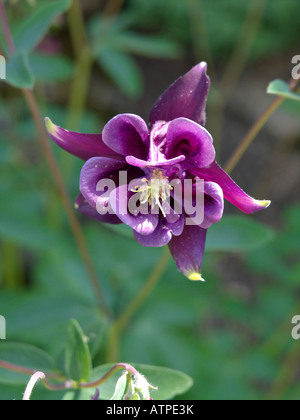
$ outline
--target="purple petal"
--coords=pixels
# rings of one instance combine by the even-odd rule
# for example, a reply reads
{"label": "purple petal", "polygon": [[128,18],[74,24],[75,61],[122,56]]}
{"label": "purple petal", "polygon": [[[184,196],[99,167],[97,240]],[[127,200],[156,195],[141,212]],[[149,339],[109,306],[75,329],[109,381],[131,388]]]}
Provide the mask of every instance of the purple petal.
{"label": "purple petal", "polygon": [[126,162],[130,165],[141,168],[153,167],[158,168],[156,167],[174,166],[185,161],[186,157],[183,155],[177,157],[172,159],[155,162],[153,161],[147,161],[140,159],[138,159],[133,156],[127,156],[126,158]]}
{"label": "purple petal", "polygon": [[182,215],[178,215],[178,219],[175,222],[170,220],[169,216],[167,216],[166,221],[166,225],[171,232],[174,236],[180,236],[183,232],[185,225],[185,217],[183,213]]}
{"label": "purple petal", "polygon": [[181,166],[185,169],[192,167],[206,167],[214,162],[216,153],[213,144],[213,139],[206,129],[194,122],[185,118],[179,118],[172,121],[169,125],[166,137],[166,144],[164,149],[164,153],[167,159],[172,159],[182,155],[186,157],[186,161]]}
{"label": "purple petal", "polygon": [[134,233],[135,238],[139,244],[145,247],[161,247],[166,245],[170,242],[172,238],[172,234],[169,228],[166,226],[161,222],[157,227],[156,229],[151,235],[145,236],[135,232]]}
{"label": "purple petal", "polygon": [[85,199],[81,193],[77,198],[75,202],[75,207],[78,211],[86,216],[99,221],[103,223],[114,224],[120,224],[122,223],[120,219],[115,215],[112,214],[100,215],[95,208],[91,207]]}
{"label": "purple petal", "polygon": [[114,212],[115,212],[122,222],[129,226],[135,231],[142,235],[150,235],[154,232],[158,225],[159,221],[159,216],[156,214],[142,214],[137,212],[136,214],[132,214],[128,208],[128,204],[129,200],[133,194],[129,191],[128,185],[122,185],[111,192],[109,199],[110,204]]}
{"label": "purple petal", "polygon": [[218,223],[221,219],[223,215],[224,209],[224,199],[223,192],[221,188],[218,184],[211,182],[204,182],[204,220],[200,227],[203,229],[207,229],[213,225],[213,224]]}
{"label": "purple petal", "polygon": [[231,178],[215,161],[209,168],[198,169],[194,169],[190,172],[206,181],[211,181],[217,183],[222,189],[224,194],[224,198],[226,199],[242,211],[246,213],[253,213],[266,208],[272,203],[267,200],[260,201],[253,198],[246,194]]}
{"label": "purple petal", "polygon": [[179,236],[183,233],[185,223],[185,219],[184,215],[179,215],[181,216],[176,217],[176,221],[173,223],[168,222],[168,216],[165,220],[161,218],[159,223],[155,231],[151,234],[147,236],[134,232],[134,236],[138,243],[145,247],[161,247],[167,245],[171,240],[173,235],[175,236]]}
{"label": "purple petal", "polygon": [[177,118],[184,117],[194,121],[199,124],[205,125],[206,119],[206,104],[210,86],[210,80],[206,73],[207,71],[207,64],[203,62],[193,68],[187,73],[172,84],[160,97],[153,107],[150,116],[150,122],[152,125],[157,121],[171,121]]}
{"label": "purple petal", "polygon": [[202,277],[201,273],[207,230],[194,226],[185,226],[182,236],[173,236],[173,237],[169,244],[170,250],[179,270],[188,278],[193,281],[204,281]]}
{"label": "purple petal", "polygon": [[120,160],[120,159],[124,159],[123,156],[117,154],[112,150],[104,144],[101,134],[89,134],[77,133],[66,130],[53,124],[49,118],[46,118],[46,126],[50,136],[55,141],[57,145],[71,154],[78,157],[83,160],[87,161],[89,159],[93,157],[100,156],[107,157]]}
{"label": "purple petal", "polygon": [[[126,162],[122,162],[107,158],[96,157],[88,160],[82,169],[80,177],[80,191],[90,206],[96,209],[99,202],[103,205],[108,202],[110,192],[114,190],[119,183],[119,171],[126,168]],[[108,191],[107,192],[100,188],[98,183],[102,180],[107,180]],[[110,189],[108,184],[111,184]]]}
{"label": "purple petal", "polygon": [[131,114],[122,114],[115,117],[107,123],[103,130],[102,134],[104,143],[115,152],[124,156],[132,155],[138,158],[145,159],[147,158],[147,153],[149,145],[149,131],[147,125],[143,119],[138,116]]}

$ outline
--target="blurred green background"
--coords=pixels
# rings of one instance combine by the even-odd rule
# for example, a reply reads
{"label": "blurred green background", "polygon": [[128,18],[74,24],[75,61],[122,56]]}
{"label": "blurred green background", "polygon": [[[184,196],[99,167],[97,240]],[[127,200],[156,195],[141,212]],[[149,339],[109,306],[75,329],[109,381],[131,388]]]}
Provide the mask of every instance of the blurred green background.
{"label": "blurred green background", "polygon": [[[273,99],[265,93],[268,83],[275,78],[291,79],[292,56],[300,53],[299,0],[255,0],[251,1],[223,0],[92,0],[76,1],[66,13],[54,14],[43,28],[25,23],[48,1],[6,1],[16,44],[29,55],[29,80],[33,83],[41,114],[68,129],[89,132],[100,132],[107,121],[118,113],[136,113],[147,120],[152,104],[168,85],[200,61],[207,60],[212,81],[208,110],[208,130],[213,133],[220,163],[225,163],[248,130]],[[180,399],[298,399],[300,394],[300,343],[291,338],[292,317],[300,313],[299,295],[300,289],[300,102],[286,102],[270,120],[233,172],[234,179],[255,197],[272,199],[272,206],[263,213],[251,217],[243,215],[246,232],[226,226],[231,219],[224,219],[225,239],[212,231],[205,256],[204,270],[205,284],[191,283],[180,274],[172,261],[155,289],[131,320],[122,336],[117,361],[163,366],[183,371],[194,379],[194,387]],[[71,318],[76,318],[89,338],[95,365],[111,361],[106,349],[109,324],[100,311],[67,221],[65,213],[38,140],[38,135],[20,91],[0,81],[0,313],[7,319],[7,341],[34,345],[58,359],[64,345],[67,324]],[[80,216],[88,246],[107,299],[115,316],[119,315],[142,287],[161,255],[161,249],[144,249],[122,231],[115,230]],[[73,202],[78,194],[78,181],[82,162],[52,145]],[[0,399],[19,399],[24,387],[0,380]],[[227,202],[226,215],[239,213]],[[52,398],[41,391],[35,394],[35,398]]]}

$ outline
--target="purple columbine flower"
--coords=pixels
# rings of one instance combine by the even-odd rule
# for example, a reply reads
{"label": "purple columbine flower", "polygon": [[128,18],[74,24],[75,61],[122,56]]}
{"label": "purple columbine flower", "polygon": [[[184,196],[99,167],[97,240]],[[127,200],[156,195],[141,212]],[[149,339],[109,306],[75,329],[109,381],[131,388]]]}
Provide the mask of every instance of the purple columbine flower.
{"label": "purple columbine flower", "polygon": [[[80,194],[76,201],[76,208],[84,214],[105,223],[115,224],[124,223],[133,229],[136,240],[142,245],[148,247],[159,247],[168,245],[179,270],[191,280],[203,281],[201,270],[207,230],[211,225],[221,220],[224,208],[224,198],[246,213],[253,213],[269,206],[271,201],[258,201],[246,194],[223,170],[215,161],[215,151],[212,137],[204,127],[206,120],[206,104],[210,86],[206,63],[200,63],[176,81],[165,91],[154,105],[150,114],[150,126],[138,116],[131,114],[118,115],[107,123],[102,134],[93,135],[70,132],[54,125],[48,118],[46,122],[50,136],[61,148],[86,161],[81,173],[80,182]],[[203,217],[199,223],[187,224],[187,214],[183,211],[180,215],[173,210],[176,199],[173,194],[172,180],[181,181],[184,190],[184,181],[190,180],[190,201],[195,199],[196,184],[199,179],[203,180],[202,188],[203,202]],[[124,211],[128,206],[128,202],[133,194],[139,194],[140,202],[155,211],[141,212]],[[111,191],[106,192],[98,188],[99,180],[110,179],[117,186]],[[139,180],[134,186],[120,183],[120,172],[126,173],[128,182]],[[110,208],[110,212],[102,214],[99,208]]]}

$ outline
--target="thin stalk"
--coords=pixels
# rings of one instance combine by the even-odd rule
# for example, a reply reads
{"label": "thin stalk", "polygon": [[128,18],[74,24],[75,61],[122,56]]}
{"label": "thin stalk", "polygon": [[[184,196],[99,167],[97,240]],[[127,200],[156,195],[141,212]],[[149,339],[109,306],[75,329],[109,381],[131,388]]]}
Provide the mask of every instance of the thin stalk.
{"label": "thin stalk", "polygon": [[[34,375],[34,374],[36,371],[32,369],[27,368],[14,364],[1,360],[0,361],[0,368],[1,368],[12,371],[18,373],[26,375]],[[60,376],[56,374],[50,373],[45,373],[45,375],[49,378],[57,380],[60,380],[65,379]]]}
{"label": "thin stalk", "polygon": [[167,268],[171,259],[170,254],[167,247],[163,252],[160,260],[147,280],[143,287],[137,295],[131,302],[125,310],[120,316],[113,324],[110,329],[108,335],[107,362],[114,362],[119,359],[119,354],[120,342],[121,336],[124,330],[130,322],[133,317],[142,306],[156,286]]}
{"label": "thin stalk", "polygon": [[36,372],[31,378],[28,384],[24,393],[23,400],[24,401],[29,401],[32,395],[34,388],[38,382],[38,381],[43,380],[46,378],[44,373],[40,372]]}
{"label": "thin stalk", "polygon": [[65,210],[68,218],[69,223],[78,247],[81,256],[87,271],[94,291],[101,307],[107,314],[109,313],[100,284],[99,285],[98,277],[91,258],[84,236],[81,226],[74,210],[73,205],[69,197],[65,187],[63,178],[51,148],[47,133],[44,126],[42,118],[41,118],[36,100],[32,91],[23,88],[23,94],[30,110],[34,121],[39,133],[39,136],[44,153],[46,159],[62,201]]}
{"label": "thin stalk", "polygon": [[271,104],[256,122],[241,142],[231,157],[228,161],[225,166],[225,171],[230,174],[232,172],[254,140],[273,114],[281,105],[285,99],[281,97],[277,97]]}
{"label": "thin stalk", "polygon": [[95,388],[100,386],[113,376],[116,372],[120,370],[124,370],[136,377],[140,375],[139,374],[135,368],[128,364],[122,363],[118,363],[120,364],[115,365],[111,370],[100,379],[94,382],[90,383],[79,383],[78,386],[80,388]]}
{"label": "thin stalk", "polygon": [[[286,99],[286,98],[280,96],[275,99],[262,115],[257,120],[250,130],[242,140],[237,148],[231,157],[226,164],[225,167],[226,172],[231,173],[236,166],[239,162],[249,147],[270,118]],[[295,91],[300,80],[291,79],[289,84],[291,91]]]}

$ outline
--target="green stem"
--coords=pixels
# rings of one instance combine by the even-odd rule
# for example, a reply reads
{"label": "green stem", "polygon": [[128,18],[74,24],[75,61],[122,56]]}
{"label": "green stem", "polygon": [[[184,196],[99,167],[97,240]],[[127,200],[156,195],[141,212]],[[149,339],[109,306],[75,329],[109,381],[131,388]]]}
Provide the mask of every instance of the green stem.
{"label": "green stem", "polygon": [[109,331],[108,336],[107,361],[112,363],[119,359],[119,353],[121,336],[124,330],[130,322],[135,314],[142,306],[158,283],[167,268],[170,261],[170,254],[167,247],[163,252],[160,260],[156,266],[146,282],[143,287],[137,295],[131,302],[125,310],[120,316],[112,325]]}
{"label": "green stem", "polygon": [[[26,375],[33,375],[36,371],[32,369],[27,368],[14,364],[10,363],[6,361],[0,360],[0,368],[1,368],[12,371],[18,373]],[[65,379],[60,376],[56,374],[50,373],[49,373],[44,374],[49,378],[55,379],[56,380],[60,380]]]}
{"label": "green stem", "polygon": [[135,368],[128,364],[122,363],[118,363],[120,364],[115,365],[111,370],[100,379],[92,383],[79,383],[78,386],[80,388],[95,388],[100,386],[113,376],[116,372],[120,370],[124,370],[133,375],[134,376],[139,376],[139,374],[136,370]]}
{"label": "green stem", "polygon": [[[287,98],[281,97],[277,97],[266,110],[259,118],[241,142],[231,157],[228,161],[225,166],[225,171],[230,174],[239,162],[249,147],[270,118],[286,99]],[[291,79],[289,84],[291,91],[295,91],[300,81],[299,80]]]}
{"label": "green stem", "polygon": [[32,91],[23,88],[23,94],[25,98],[32,115],[32,117],[38,130],[40,139],[44,154],[58,190],[65,210],[68,218],[69,223],[83,262],[85,265],[93,289],[99,302],[100,306],[106,314],[110,313],[105,301],[103,293],[99,282],[98,277],[91,258],[84,236],[82,228],[76,215],[71,201],[65,187],[63,178],[50,145],[43,121],[39,112],[38,106]]}
{"label": "green stem", "polygon": [[228,161],[225,166],[225,171],[230,174],[239,162],[247,150],[269,119],[273,114],[280,106],[284,101],[285,99],[281,97],[277,97],[271,104],[267,109],[261,116],[253,126],[241,142],[231,157]]}

